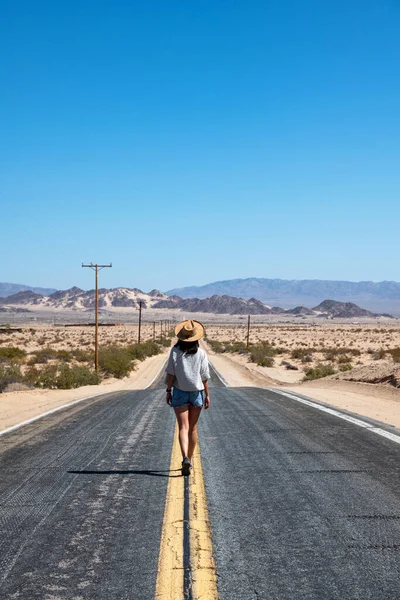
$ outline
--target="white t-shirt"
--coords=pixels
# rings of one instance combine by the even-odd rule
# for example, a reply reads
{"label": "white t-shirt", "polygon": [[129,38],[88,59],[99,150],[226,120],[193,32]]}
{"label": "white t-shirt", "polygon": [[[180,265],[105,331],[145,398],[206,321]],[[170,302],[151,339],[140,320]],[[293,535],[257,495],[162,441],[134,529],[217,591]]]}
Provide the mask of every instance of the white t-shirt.
{"label": "white t-shirt", "polygon": [[173,386],[183,391],[199,391],[204,389],[203,381],[210,379],[209,365],[207,355],[203,349],[199,348],[195,354],[189,354],[185,353],[178,348],[173,347],[170,353],[168,363],[166,369],[166,373],[174,376],[174,381]]}

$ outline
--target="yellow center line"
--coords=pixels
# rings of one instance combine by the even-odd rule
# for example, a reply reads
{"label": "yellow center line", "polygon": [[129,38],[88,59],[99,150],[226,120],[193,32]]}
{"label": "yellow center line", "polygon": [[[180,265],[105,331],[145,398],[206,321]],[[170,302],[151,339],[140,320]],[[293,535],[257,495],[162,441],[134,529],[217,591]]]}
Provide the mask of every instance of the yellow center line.
{"label": "yellow center line", "polygon": [[[171,476],[168,484],[161,538],[155,600],[183,600],[184,594],[184,478],[180,476],[181,456],[178,439],[178,430],[176,426],[174,437],[170,464]],[[190,489],[189,494],[190,554],[191,580],[192,581],[191,596],[192,600],[218,600],[215,567],[212,551],[212,542],[200,452],[197,445],[193,461],[194,467],[189,478]]]}
{"label": "yellow center line", "polygon": [[199,444],[196,447],[194,457],[194,468],[192,472],[190,484],[190,506],[189,510],[190,530],[190,549],[192,580],[192,594],[193,600],[217,600],[218,598],[215,565],[213,555],[211,532],[204,481]]}
{"label": "yellow center line", "polygon": [[170,469],[172,477],[169,478],[161,537],[155,600],[181,600],[183,596],[184,575],[183,560],[183,528],[184,498],[184,478],[180,476],[180,471],[176,471],[180,466],[182,461],[178,438],[178,430],[176,426],[175,430],[170,463]]}

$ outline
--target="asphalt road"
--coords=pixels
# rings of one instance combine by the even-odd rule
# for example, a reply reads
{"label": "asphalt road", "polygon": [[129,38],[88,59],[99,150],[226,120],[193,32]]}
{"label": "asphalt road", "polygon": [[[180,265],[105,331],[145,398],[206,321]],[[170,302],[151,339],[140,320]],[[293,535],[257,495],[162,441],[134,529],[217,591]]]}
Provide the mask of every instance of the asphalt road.
{"label": "asphalt road", "polygon": [[162,390],[150,390],[114,393],[77,410],[45,419],[28,427],[38,434],[21,429],[0,439],[0,444],[9,447],[0,454],[0,595],[2,599],[50,600],[95,599],[114,600],[133,599],[148,600],[153,597],[156,579],[161,530],[168,476],[180,473],[169,473],[174,416],[164,403]]}
{"label": "asphalt road", "polygon": [[[400,599],[400,446],[368,431],[273,392],[251,388],[228,389],[214,378],[212,408],[200,417],[200,440],[220,599],[223,600]],[[169,472],[174,419],[172,411],[165,405],[163,389],[113,393],[56,414],[0,438],[0,595],[1,599],[46,600],[150,600],[154,597],[159,547],[168,477],[179,476],[179,472]]]}
{"label": "asphalt road", "polygon": [[295,599],[398,600],[400,595],[400,446],[369,431],[273,392],[254,388],[226,389],[214,389],[214,403],[200,427],[201,450],[219,586],[220,600],[291,600]]}

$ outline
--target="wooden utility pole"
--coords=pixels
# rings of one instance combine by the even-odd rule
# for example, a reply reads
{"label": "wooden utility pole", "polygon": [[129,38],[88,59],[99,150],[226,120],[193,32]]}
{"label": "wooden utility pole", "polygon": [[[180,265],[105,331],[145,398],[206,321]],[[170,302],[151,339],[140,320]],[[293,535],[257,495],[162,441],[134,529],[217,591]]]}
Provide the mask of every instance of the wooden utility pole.
{"label": "wooden utility pole", "polygon": [[156,323],[157,322],[153,321],[153,340],[155,340],[156,334]]}
{"label": "wooden utility pole", "polygon": [[95,271],[95,370],[98,371],[98,324],[99,326],[98,319],[98,273],[100,269],[107,268],[111,268],[113,264],[106,265],[92,264],[94,263],[86,264],[82,263],[82,267],[86,268],[90,268]]}
{"label": "wooden utility pole", "polygon": [[141,299],[139,302],[139,317],[138,334],[138,344],[140,343],[141,339],[141,323],[142,305],[143,301]]}
{"label": "wooden utility pole", "polygon": [[247,334],[247,342],[246,346],[248,350],[249,349],[249,345],[250,331],[250,315],[248,315],[248,319]]}

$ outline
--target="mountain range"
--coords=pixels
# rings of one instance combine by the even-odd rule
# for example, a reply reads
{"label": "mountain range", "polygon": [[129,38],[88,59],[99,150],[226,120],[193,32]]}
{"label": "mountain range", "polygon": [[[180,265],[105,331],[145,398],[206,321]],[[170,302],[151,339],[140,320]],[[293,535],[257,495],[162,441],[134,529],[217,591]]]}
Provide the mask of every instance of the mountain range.
{"label": "mountain range", "polygon": [[311,309],[304,306],[299,306],[292,309],[285,309],[278,307],[271,307],[254,298],[248,300],[241,298],[237,298],[226,295],[221,296],[215,295],[211,297],[203,299],[195,298],[183,299],[178,296],[174,296],[161,300],[152,306],[155,308],[161,308],[180,309],[184,312],[246,315],[250,314],[257,315],[276,315],[309,316],[331,318],[342,318],[376,317],[381,316],[390,317],[392,316],[387,314],[381,315],[362,308],[353,303],[346,303],[333,300],[326,300]]}
{"label": "mountain range", "polygon": [[[240,315],[275,315],[308,316],[332,318],[376,317],[380,315],[361,308],[353,303],[346,303],[333,300],[326,300],[313,308],[298,306],[293,309],[285,309],[275,306],[269,306],[255,298],[248,299],[233,297],[228,295],[217,295],[207,298],[182,298],[178,296],[169,296],[155,289],[148,293],[136,288],[116,288],[112,289],[100,288],[99,293],[99,308],[105,310],[138,309],[140,302],[143,308],[150,309],[179,310],[185,313],[206,313]],[[76,286],[67,290],[57,291],[47,296],[28,290],[19,292],[5,298],[0,298],[0,312],[9,312],[14,306],[16,311],[49,309],[56,310],[89,311],[95,307],[95,290],[84,291]]]}
{"label": "mountain range", "polygon": [[256,298],[269,305],[278,305],[288,309],[298,305],[303,305],[310,308],[320,303],[327,298],[344,302],[351,302],[367,306],[372,310],[382,312],[392,312],[400,315],[400,283],[392,281],[374,282],[369,281],[359,282],[320,280],[292,280],[257,278],[248,278],[219,281],[200,286],[194,286],[170,289],[165,293],[171,296],[175,295],[185,298],[207,298],[217,295],[221,296],[226,295],[247,299]]}
{"label": "mountain range", "polygon": [[29,287],[31,286],[26,286],[28,285],[0,282],[0,298],[5,297],[16,294],[21,291],[32,291],[39,294],[46,295],[51,294],[57,290],[53,288]]}
{"label": "mountain range", "polygon": [[[67,290],[56,291],[48,296],[37,293],[33,291],[21,291],[5,298],[0,298],[0,305],[23,305],[28,306],[32,309],[43,309],[47,308],[56,309],[89,310],[95,308],[95,290],[85,291],[77,287],[73,287]],[[146,293],[137,288],[119,288],[109,289],[101,288],[99,291],[99,308],[107,309],[110,308],[138,308],[141,301],[143,308],[149,308],[162,299],[167,299],[166,295],[155,289],[148,293]]]}

